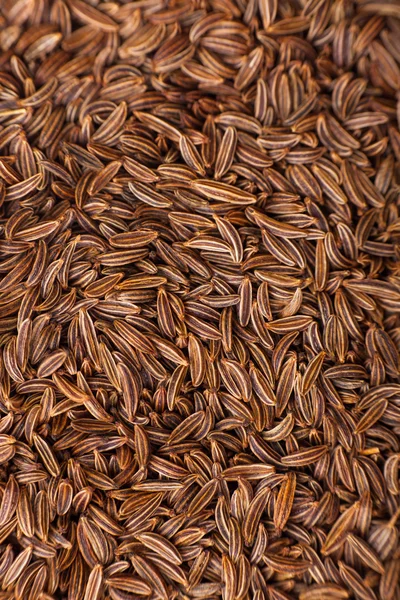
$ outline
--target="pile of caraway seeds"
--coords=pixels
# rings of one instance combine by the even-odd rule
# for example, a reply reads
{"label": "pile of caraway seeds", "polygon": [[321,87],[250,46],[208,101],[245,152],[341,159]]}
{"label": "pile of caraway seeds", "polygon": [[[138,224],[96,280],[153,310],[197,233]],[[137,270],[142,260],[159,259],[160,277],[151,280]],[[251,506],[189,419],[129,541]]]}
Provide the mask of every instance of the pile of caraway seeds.
{"label": "pile of caraway seeds", "polygon": [[400,1],[382,0],[0,0],[0,600],[400,600],[400,378]]}

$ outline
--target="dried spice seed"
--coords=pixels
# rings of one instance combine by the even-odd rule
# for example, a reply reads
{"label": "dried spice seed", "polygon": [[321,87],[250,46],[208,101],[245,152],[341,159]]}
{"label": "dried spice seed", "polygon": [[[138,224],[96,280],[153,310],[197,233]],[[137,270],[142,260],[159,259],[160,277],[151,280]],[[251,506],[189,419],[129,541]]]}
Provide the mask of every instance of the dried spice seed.
{"label": "dried spice seed", "polygon": [[132,600],[136,598],[190,600],[310,600],[351,598],[395,600],[400,596],[399,568],[400,368],[399,192],[400,154],[400,9],[396,0],[224,0],[206,1],[2,0],[0,7],[0,600]]}

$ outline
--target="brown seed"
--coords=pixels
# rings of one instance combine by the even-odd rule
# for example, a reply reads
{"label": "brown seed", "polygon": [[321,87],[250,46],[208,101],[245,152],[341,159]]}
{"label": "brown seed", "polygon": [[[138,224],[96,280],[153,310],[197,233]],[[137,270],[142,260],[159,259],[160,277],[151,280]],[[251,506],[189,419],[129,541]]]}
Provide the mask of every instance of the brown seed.
{"label": "brown seed", "polygon": [[19,498],[19,486],[14,477],[11,475],[5,487],[0,507],[0,526],[4,525],[9,522],[13,515],[17,507]]}
{"label": "brown seed", "polygon": [[297,560],[294,558],[282,557],[276,554],[264,554],[264,561],[270,568],[279,573],[286,574],[301,574],[306,572],[310,568],[311,564],[310,562],[303,560]]}
{"label": "brown seed", "polygon": [[101,588],[103,580],[103,569],[101,565],[96,565],[92,570],[89,575],[86,587],[85,593],[84,600],[97,600],[100,596],[101,592]]}
{"label": "brown seed", "polygon": [[44,465],[49,472],[55,477],[59,474],[60,468],[57,460],[52,450],[45,440],[38,435],[39,434],[34,434],[33,438],[35,446],[42,460]]}
{"label": "brown seed", "polygon": [[245,513],[242,525],[242,532],[246,546],[250,546],[254,540],[260,519],[270,496],[271,490],[267,486],[256,495],[250,503]]}
{"label": "brown seed", "polygon": [[323,362],[325,358],[325,352],[321,352],[313,358],[307,366],[306,370],[304,373],[302,381],[302,393],[304,394],[308,393],[317,379],[322,368]]}
{"label": "brown seed", "polygon": [[225,132],[218,150],[214,172],[215,179],[220,179],[231,167],[235,154],[237,142],[237,133],[235,127],[228,127]]}
{"label": "brown seed", "polygon": [[286,524],[290,516],[293,504],[296,487],[296,474],[293,472],[289,472],[286,479],[281,486],[276,501],[274,509],[274,525],[278,530],[282,530]]}
{"label": "brown seed", "polygon": [[344,511],[331,529],[322,548],[322,552],[325,554],[330,554],[340,547],[344,543],[347,532],[352,530],[356,522],[359,508],[359,502],[357,502]]}
{"label": "brown seed", "polygon": [[244,205],[252,204],[256,202],[256,199],[254,195],[228,184],[218,182],[204,179],[199,179],[190,182],[191,187],[205,196],[209,198],[223,202]]}

